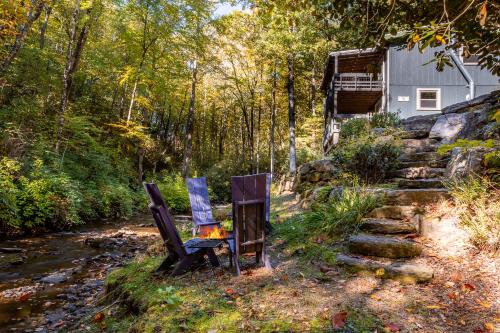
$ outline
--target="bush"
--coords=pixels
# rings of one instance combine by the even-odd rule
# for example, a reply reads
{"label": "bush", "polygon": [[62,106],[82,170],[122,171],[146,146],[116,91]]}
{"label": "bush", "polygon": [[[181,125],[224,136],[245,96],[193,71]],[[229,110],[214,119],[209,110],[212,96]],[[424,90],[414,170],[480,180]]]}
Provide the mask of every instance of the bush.
{"label": "bush", "polygon": [[73,181],[64,173],[55,174],[46,169],[41,160],[36,160],[34,164],[33,170],[29,173],[29,177],[20,176],[20,193],[18,196],[18,202],[20,214],[22,218],[22,228],[27,229],[37,226],[46,226],[56,228],[64,228],[82,222],[79,215],[82,196],[77,183]]}
{"label": "bush", "polygon": [[352,141],[336,150],[333,151],[331,158],[337,162],[344,171],[354,173],[363,181],[367,183],[375,183],[381,181],[391,172],[398,169],[399,164],[398,159],[402,149],[393,141],[381,142],[374,142],[367,136],[364,140]]}
{"label": "bush", "polygon": [[176,175],[166,175],[157,182],[158,187],[160,190],[164,199],[172,212],[175,213],[184,213],[188,212],[190,208],[190,204],[188,191],[187,186],[184,179],[178,174]]}
{"label": "bush", "polygon": [[342,139],[350,139],[357,138],[363,135],[368,134],[370,129],[368,120],[363,118],[354,118],[347,121],[341,124],[340,131],[340,135]]}
{"label": "bush", "polygon": [[387,112],[381,112],[374,114],[371,119],[370,122],[372,128],[394,128],[400,126],[401,122],[401,120],[399,116],[399,113]]}
{"label": "bush", "polygon": [[17,196],[19,195],[19,190],[15,182],[20,169],[20,164],[16,161],[5,157],[0,160],[0,222],[1,220],[0,228],[5,230],[9,227],[18,227],[20,222],[18,214]]}
{"label": "bush", "polygon": [[476,177],[470,177],[465,179],[453,179],[446,184],[454,201],[461,224],[465,229],[469,231],[471,242],[477,247],[481,249],[497,250],[500,249],[500,190],[494,186],[494,184],[486,178]]}
{"label": "bush", "polygon": [[134,195],[132,191],[127,187],[121,184],[112,184],[103,186],[99,190],[100,199],[99,206],[99,215],[103,217],[112,217],[116,218],[130,215],[133,213],[135,204],[134,199]]}
{"label": "bush", "polygon": [[319,203],[312,206],[312,211],[305,214],[304,219],[307,225],[312,225],[323,232],[331,236],[335,234],[347,235],[357,232],[361,224],[362,218],[372,210],[378,206],[380,202],[377,196],[360,187],[355,187],[351,188],[346,188],[342,191],[328,199],[326,203]]}

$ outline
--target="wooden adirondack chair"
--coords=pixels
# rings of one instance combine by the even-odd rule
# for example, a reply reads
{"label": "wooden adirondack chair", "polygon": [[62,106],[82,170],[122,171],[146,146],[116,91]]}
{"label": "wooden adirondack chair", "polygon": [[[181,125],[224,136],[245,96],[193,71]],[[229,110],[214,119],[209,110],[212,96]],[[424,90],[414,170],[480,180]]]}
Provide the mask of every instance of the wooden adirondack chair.
{"label": "wooden adirondack chair", "polygon": [[220,223],[214,220],[213,218],[208,192],[208,188],[205,177],[201,177],[197,178],[187,178],[187,184],[193,220],[195,227],[193,230],[193,236],[204,227],[220,227]]}
{"label": "wooden adirondack chair", "polygon": [[233,228],[234,238],[233,242],[234,252],[234,262],[236,270],[236,274],[240,275],[239,256],[246,253],[255,253],[257,264],[261,258],[267,268],[271,268],[270,261],[265,249],[265,235],[266,221],[268,218],[267,210],[270,203],[267,199],[268,183],[268,178],[267,174],[257,174],[259,175],[237,176],[232,178],[233,224]]}
{"label": "wooden adirondack chair", "polygon": [[207,255],[210,263],[214,268],[220,265],[217,257],[214,252],[213,248],[201,247],[196,247],[205,240],[197,238],[190,239],[185,243],[183,243],[176,229],[173,218],[156,184],[152,183],[143,183],[145,189],[150,199],[149,209],[153,215],[155,221],[168,252],[168,256],[157,269],[157,271],[165,271],[175,264],[174,268],[171,274],[174,276],[183,274],[205,262],[205,255]]}

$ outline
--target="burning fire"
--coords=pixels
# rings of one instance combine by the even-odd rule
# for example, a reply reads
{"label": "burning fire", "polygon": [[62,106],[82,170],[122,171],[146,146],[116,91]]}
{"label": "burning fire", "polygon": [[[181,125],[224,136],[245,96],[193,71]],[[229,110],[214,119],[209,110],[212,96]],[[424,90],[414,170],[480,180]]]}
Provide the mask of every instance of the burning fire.
{"label": "burning fire", "polygon": [[219,226],[203,226],[201,227],[200,228],[200,238],[207,239],[223,239],[228,237],[228,233],[224,228],[223,226],[217,227]]}

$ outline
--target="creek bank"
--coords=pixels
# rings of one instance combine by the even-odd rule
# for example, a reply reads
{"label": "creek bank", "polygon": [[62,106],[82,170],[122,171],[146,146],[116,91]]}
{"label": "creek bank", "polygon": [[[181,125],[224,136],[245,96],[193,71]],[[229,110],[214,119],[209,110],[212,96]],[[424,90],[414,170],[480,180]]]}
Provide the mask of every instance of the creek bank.
{"label": "creek bank", "polygon": [[149,246],[160,240],[149,216],[141,216],[125,225],[117,226],[110,225],[78,232],[67,232],[10,241],[0,244],[2,248],[16,248],[22,251],[0,251],[0,262],[3,266],[0,276],[0,331],[47,332],[76,329],[80,324],[85,325],[91,321],[102,293],[104,279],[109,272],[124,265],[138,255],[146,253]]}

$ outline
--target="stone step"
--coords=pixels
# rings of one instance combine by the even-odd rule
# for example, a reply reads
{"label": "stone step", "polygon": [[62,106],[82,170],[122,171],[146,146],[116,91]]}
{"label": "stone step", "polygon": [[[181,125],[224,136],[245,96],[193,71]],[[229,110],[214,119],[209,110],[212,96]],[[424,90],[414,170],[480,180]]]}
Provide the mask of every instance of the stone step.
{"label": "stone step", "polygon": [[378,277],[398,280],[404,283],[421,283],[430,281],[434,275],[433,270],[427,266],[422,264],[404,263],[391,263],[389,264],[362,257],[358,257],[342,254],[338,254],[336,260],[338,265],[345,266],[356,271],[367,271],[376,272]]}
{"label": "stone step", "polygon": [[366,218],[362,220],[361,230],[372,233],[385,234],[394,234],[415,233],[417,232],[416,228],[412,223],[404,222],[400,220],[390,219],[370,218]]}
{"label": "stone step", "polygon": [[444,159],[432,160],[423,160],[401,161],[400,164],[401,169],[419,167],[443,168],[447,168],[446,167],[449,161],[449,158],[442,158]]}
{"label": "stone step", "polygon": [[402,139],[419,139],[426,138],[430,135],[429,134],[430,131],[423,129],[416,129],[414,130],[407,130],[400,133],[399,136]]}
{"label": "stone step", "polygon": [[421,254],[422,248],[419,244],[407,239],[400,239],[395,237],[363,234],[350,236],[348,243],[348,248],[351,253],[372,256],[390,258],[408,258],[417,256]]}
{"label": "stone step", "polygon": [[368,215],[369,218],[388,219],[394,219],[398,220],[405,219],[412,219],[418,212],[414,206],[384,206],[373,209]]}
{"label": "stone step", "polygon": [[397,179],[398,186],[399,188],[410,189],[420,189],[439,188],[443,188],[443,179],[439,178],[417,179],[407,179],[403,178],[401,179]]}
{"label": "stone step", "polygon": [[424,139],[403,139],[402,142],[404,148],[423,148],[431,146],[437,146],[438,144],[438,140],[434,139],[426,138],[422,138]]}
{"label": "stone step", "polygon": [[443,177],[446,172],[446,168],[442,168],[420,167],[413,167],[409,168],[406,168],[398,170],[392,173],[392,176],[399,178],[415,179],[422,178],[428,179],[429,178],[434,178]]}
{"label": "stone step", "polygon": [[399,159],[403,162],[422,161],[431,161],[440,160],[444,158],[436,152],[416,152],[414,153],[405,153],[401,155]]}
{"label": "stone step", "polygon": [[410,205],[417,204],[423,205],[431,203],[436,203],[441,200],[449,198],[448,190],[444,188],[433,188],[431,189],[410,189],[388,190],[384,190],[383,192],[385,196],[385,204],[390,205]]}

